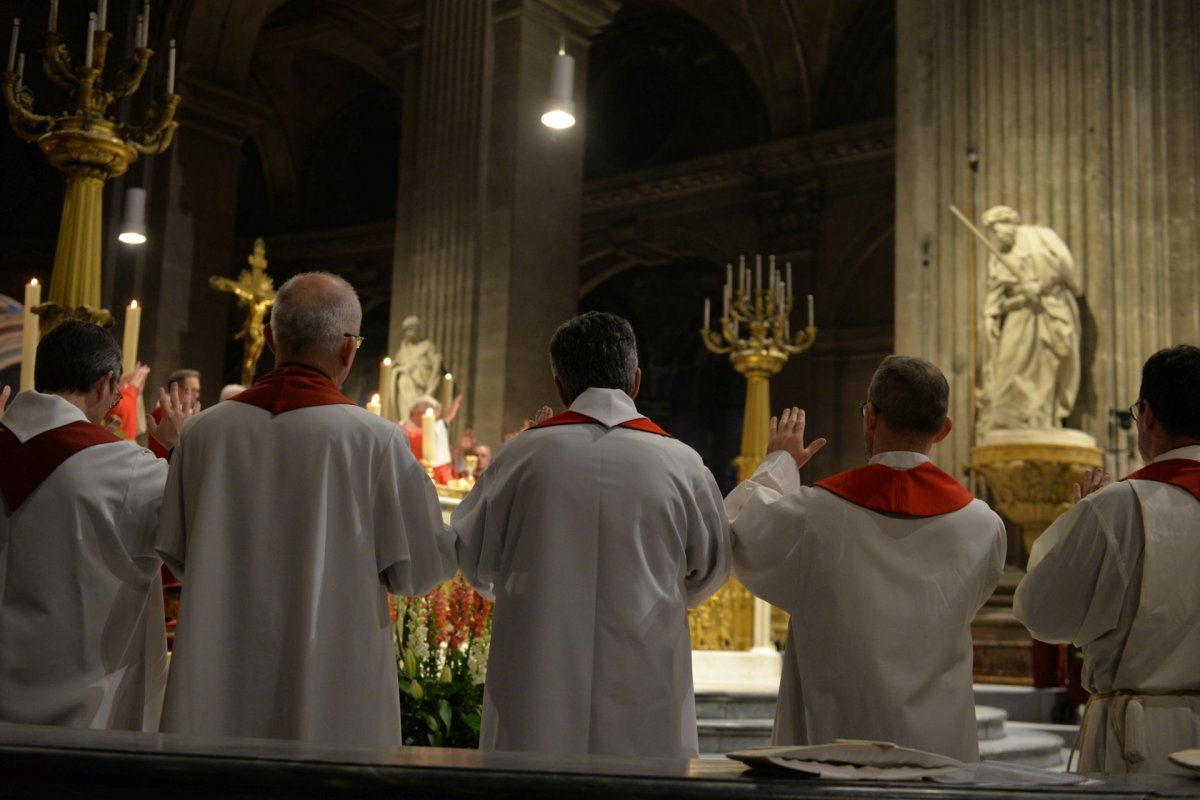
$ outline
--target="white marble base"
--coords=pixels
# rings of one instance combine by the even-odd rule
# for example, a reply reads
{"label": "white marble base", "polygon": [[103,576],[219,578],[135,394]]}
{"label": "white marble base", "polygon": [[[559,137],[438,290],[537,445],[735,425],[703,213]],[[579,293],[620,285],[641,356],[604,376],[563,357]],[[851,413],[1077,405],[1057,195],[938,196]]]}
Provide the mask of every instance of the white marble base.
{"label": "white marble base", "polygon": [[1050,428],[1048,429],[1002,429],[989,431],[978,438],[976,442],[977,446],[985,447],[999,445],[1048,445],[1093,448],[1097,447],[1097,442],[1092,436],[1080,430],[1065,428]]}
{"label": "white marble base", "polygon": [[707,651],[693,651],[692,656],[694,686],[697,692],[716,691],[731,693],[749,692],[756,693],[766,691],[774,694],[778,690],[782,660],[781,654],[769,647],[745,652]]}

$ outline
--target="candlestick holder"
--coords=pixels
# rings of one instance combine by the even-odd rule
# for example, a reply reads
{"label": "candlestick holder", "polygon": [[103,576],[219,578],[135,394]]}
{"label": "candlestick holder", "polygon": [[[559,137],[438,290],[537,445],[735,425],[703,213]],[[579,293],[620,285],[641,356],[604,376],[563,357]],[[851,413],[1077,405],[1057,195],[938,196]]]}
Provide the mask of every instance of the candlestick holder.
{"label": "candlestick holder", "polygon": [[[168,89],[150,104],[140,125],[128,125],[105,116],[113,102],[137,94],[153,54],[142,33],[131,57],[117,69],[110,85],[103,80],[111,32],[95,30],[94,19],[90,24],[87,54],[82,65],[76,66],[62,34],[52,30],[46,35],[41,68],[52,85],[66,92],[68,100],[63,111],[38,114],[33,93],[11,66],[0,74],[0,86],[12,129],[25,141],[36,142],[49,163],[66,174],[67,186],[47,302],[38,306],[44,332],[58,319],[70,316],[111,327],[113,315],[100,307],[103,187],[106,180],[122,175],[139,156],[159,154],[169,147],[178,124],[173,118],[181,97],[173,92],[173,74],[168,77]],[[18,41],[14,24],[13,48]]]}

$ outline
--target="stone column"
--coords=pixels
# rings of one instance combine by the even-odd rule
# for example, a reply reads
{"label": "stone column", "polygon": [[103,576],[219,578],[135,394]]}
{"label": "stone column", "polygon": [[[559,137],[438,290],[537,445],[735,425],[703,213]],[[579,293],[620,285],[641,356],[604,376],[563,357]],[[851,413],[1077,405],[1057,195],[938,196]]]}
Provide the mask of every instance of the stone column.
{"label": "stone column", "polygon": [[146,311],[142,324],[140,358],[154,368],[149,386],[160,386],[174,369],[182,367],[196,368],[202,373],[204,405],[214,404],[222,383],[230,296],[210,289],[209,276],[234,274],[243,267],[245,254],[233,252],[240,148],[249,130],[267,111],[239,94],[194,76],[183,79],[180,92],[184,98],[179,110],[180,127],[170,151],[147,165],[147,180],[151,185],[150,229],[162,232],[148,243],[145,271],[139,269],[131,287],[121,286],[117,297],[134,296],[144,299]]}
{"label": "stone column", "polygon": [[[1200,28],[1200,6],[1176,2],[1098,3],[1087,0],[1013,0],[1009,2],[899,0],[896,217],[896,351],[933,359],[950,377],[955,431],[936,453],[940,464],[960,476],[969,459],[972,421],[972,341],[982,354],[980,322],[987,254],[946,210],[951,202],[975,217],[997,202],[1011,205],[1029,222],[1054,228],[1071,249],[1083,281],[1083,376],[1079,397],[1068,424],[1092,434],[1102,446],[1110,444],[1110,409],[1124,408],[1136,399],[1143,359],[1162,346],[1200,340],[1200,273],[1198,269],[1197,124],[1200,120],[1200,64],[1193,55]],[[1108,458],[1108,467],[1120,474],[1135,466],[1122,453]],[[976,274],[972,309],[969,270],[973,257]],[[968,162],[968,151],[978,156],[977,169]]]}
{"label": "stone column", "polygon": [[[545,352],[554,328],[576,309],[587,37],[611,18],[616,2],[545,3],[540,0],[476,0],[472,2],[429,4],[419,55],[409,59],[418,68],[417,97],[404,118],[389,351],[398,349],[403,317],[418,313],[465,396],[464,421],[474,427],[480,439],[494,446],[538,406],[554,399]],[[548,96],[552,60],[562,37],[575,61],[575,95],[580,125],[558,133],[542,126],[539,120]]]}

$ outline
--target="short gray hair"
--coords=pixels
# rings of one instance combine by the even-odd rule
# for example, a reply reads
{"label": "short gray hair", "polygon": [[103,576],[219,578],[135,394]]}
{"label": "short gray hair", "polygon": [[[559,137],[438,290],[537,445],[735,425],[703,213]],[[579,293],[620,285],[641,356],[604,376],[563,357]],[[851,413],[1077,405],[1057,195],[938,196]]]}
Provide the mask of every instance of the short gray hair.
{"label": "short gray hair", "polygon": [[178,384],[182,387],[183,381],[189,377],[193,377],[199,380],[201,376],[198,370],[187,368],[181,368],[172,373],[168,380],[168,387],[172,384]]}
{"label": "short gray hair", "polygon": [[410,416],[415,413],[423,414],[427,409],[432,408],[439,414],[442,412],[442,406],[440,402],[430,395],[421,395],[412,404],[409,410]]}
{"label": "short gray hair", "polygon": [[942,371],[930,362],[920,358],[896,355],[885,357],[871,379],[868,391],[868,400],[892,431],[903,434],[938,435],[948,414],[949,385]]}
{"label": "short gray hair", "polygon": [[[291,353],[330,356],[335,354],[345,341],[345,333],[356,333],[361,323],[361,306],[354,288],[341,277],[325,272],[308,272],[296,275],[284,283],[277,293],[270,320],[274,338],[279,347]],[[325,278],[322,282],[307,280],[315,276]]]}
{"label": "short gray hair", "polygon": [[588,388],[609,388],[632,392],[638,366],[637,341],[632,327],[628,321],[614,314],[593,311],[582,314],[564,323],[557,329],[550,342],[550,357],[553,372],[571,402]]}

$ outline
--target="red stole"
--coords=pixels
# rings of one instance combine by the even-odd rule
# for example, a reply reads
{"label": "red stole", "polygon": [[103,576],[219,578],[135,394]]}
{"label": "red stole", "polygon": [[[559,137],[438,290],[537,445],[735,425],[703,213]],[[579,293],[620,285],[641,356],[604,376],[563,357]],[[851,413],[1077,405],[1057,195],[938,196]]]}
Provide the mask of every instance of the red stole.
{"label": "red stole", "polygon": [[118,437],[98,425],[85,421],[77,421],[40,433],[22,444],[12,431],[0,424],[0,491],[6,500],[10,514],[15,511],[62,463],[80,451],[95,445],[122,441]]}
{"label": "red stole", "polygon": [[853,503],[878,512],[923,517],[940,515],[961,509],[975,498],[951,476],[930,462],[925,462],[916,467],[908,469],[897,469],[881,464],[872,464],[841,473],[814,484]]}
{"label": "red stole", "polygon": [[273,415],[308,407],[354,403],[343,395],[329,378],[314,368],[295,364],[286,364],[272,370],[256,382],[253,387],[234,396],[230,401],[247,403],[267,410]]}
{"label": "red stole", "polygon": [[[530,429],[560,425],[583,424],[601,424],[598,420],[574,411],[568,410],[531,427]],[[651,433],[670,438],[673,437],[647,418],[642,417],[620,423],[614,427],[619,427]]]}
{"label": "red stole", "polygon": [[1200,501],[1200,462],[1189,459],[1168,459],[1163,461],[1154,462],[1128,475],[1124,480],[1147,480],[1165,483],[1178,487],[1188,492]]}
{"label": "red stole", "polygon": [[[420,462],[423,458],[423,430],[409,423],[402,423],[401,425],[407,435],[414,457]],[[446,485],[456,476],[453,463],[446,463],[433,467],[433,479],[436,484]]]}

